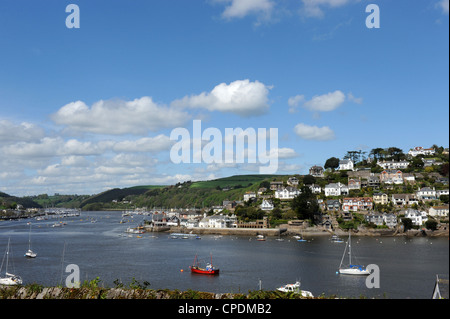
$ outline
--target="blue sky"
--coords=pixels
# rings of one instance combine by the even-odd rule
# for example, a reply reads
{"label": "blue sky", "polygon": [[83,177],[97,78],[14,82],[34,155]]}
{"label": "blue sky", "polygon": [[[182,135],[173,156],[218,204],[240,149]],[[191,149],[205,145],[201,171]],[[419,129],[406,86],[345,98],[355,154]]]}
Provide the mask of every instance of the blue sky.
{"label": "blue sky", "polygon": [[[449,145],[449,51],[448,0],[393,1],[335,0],[120,0],[60,1],[5,0],[0,6],[0,191],[15,195],[29,195],[45,193],[92,194],[111,188],[153,184],[171,184],[187,180],[203,180],[239,174],[258,173],[258,165],[240,164],[173,164],[169,156],[173,142],[169,138],[173,128],[182,127],[192,131],[192,120],[201,119],[203,128],[214,127],[224,132],[225,128],[279,128],[279,174],[305,174],[312,165],[323,165],[328,157],[342,157],[350,150],[395,146],[407,151],[414,146]],[[373,3],[380,7],[380,29],[366,28],[366,6]],[[80,29],[66,28],[66,5],[77,4],[80,10]]]}

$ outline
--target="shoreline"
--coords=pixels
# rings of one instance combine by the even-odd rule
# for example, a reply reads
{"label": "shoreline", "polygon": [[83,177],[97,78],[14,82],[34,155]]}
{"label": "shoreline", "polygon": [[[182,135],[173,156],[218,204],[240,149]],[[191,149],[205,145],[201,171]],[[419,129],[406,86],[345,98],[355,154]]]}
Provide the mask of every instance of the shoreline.
{"label": "shoreline", "polygon": [[[324,236],[330,236],[334,235],[343,236],[347,236],[348,232],[340,229],[336,230],[329,230],[317,228],[309,228],[303,229],[299,227],[292,227],[270,228],[265,229],[261,228],[206,228],[194,227],[196,228],[174,227],[158,230],[153,229],[150,231],[158,232],[162,232],[205,235],[223,235],[227,236],[231,235],[240,236],[254,236],[263,235],[268,237],[272,237],[301,235],[305,237]],[[449,230],[437,230],[433,231],[429,230],[409,230],[406,232],[400,232],[394,229],[360,229],[352,232],[352,236],[371,237],[449,237]]]}

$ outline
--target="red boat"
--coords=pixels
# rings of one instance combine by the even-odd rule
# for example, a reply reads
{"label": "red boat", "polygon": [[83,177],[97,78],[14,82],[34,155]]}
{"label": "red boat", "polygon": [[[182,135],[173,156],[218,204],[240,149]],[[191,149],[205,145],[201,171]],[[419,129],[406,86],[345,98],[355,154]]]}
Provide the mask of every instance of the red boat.
{"label": "red boat", "polygon": [[197,260],[197,256],[195,256],[194,263],[191,267],[190,265],[191,273],[207,275],[218,275],[220,270],[216,268],[212,265],[212,257],[211,259],[211,263],[207,263],[206,268],[201,268]]}

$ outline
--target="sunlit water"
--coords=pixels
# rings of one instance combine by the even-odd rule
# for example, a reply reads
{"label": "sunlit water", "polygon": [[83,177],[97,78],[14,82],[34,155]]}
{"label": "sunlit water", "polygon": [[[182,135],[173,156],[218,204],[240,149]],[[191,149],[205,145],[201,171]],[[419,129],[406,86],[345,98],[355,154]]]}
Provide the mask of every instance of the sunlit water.
{"label": "sunlit water", "polygon": [[[358,298],[359,296],[385,298],[430,298],[433,290],[436,274],[449,274],[449,238],[353,237],[352,248],[356,261],[364,265],[375,264],[380,268],[380,289],[370,289],[365,286],[366,278],[340,275],[336,274],[346,244],[331,243],[329,236],[313,237],[307,242],[297,242],[293,237],[284,237],[284,242],[270,238],[262,242],[249,237],[203,235],[200,239],[171,239],[168,233],[144,233],[140,239],[134,234],[130,236],[124,232],[127,227],[135,227],[145,216],[136,216],[128,223],[120,224],[121,212],[83,212],[81,216],[62,219],[68,224],[62,227],[51,227],[56,220],[35,221],[29,220],[0,222],[0,254],[3,259],[9,237],[11,241],[10,270],[21,276],[25,284],[36,283],[48,286],[63,284],[68,273],[63,272],[68,264],[79,265],[82,281],[100,278],[102,286],[114,287],[114,281],[118,280],[128,285],[134,277],[139,283],[147,281],[152,289],[164,289],[195,290],[222,293],[246,293],[250,290],[258,290],[260,283],[265,290],[273,290],[282,285],[301,280],[303,290],[309,290],[316,296],[323,294]],[[213,264],[220,268],[220,275],[214,277],[194,275],[189,272],[189,266],[193,263],[195,255],[207,263],[212,255]],[[33,250],[39,255],[34,259],[25,258],[24,254],[28,248],[30,229],[28,221],[32,222],[31,241]],[[98,222],[91,223],[92,218]]]}

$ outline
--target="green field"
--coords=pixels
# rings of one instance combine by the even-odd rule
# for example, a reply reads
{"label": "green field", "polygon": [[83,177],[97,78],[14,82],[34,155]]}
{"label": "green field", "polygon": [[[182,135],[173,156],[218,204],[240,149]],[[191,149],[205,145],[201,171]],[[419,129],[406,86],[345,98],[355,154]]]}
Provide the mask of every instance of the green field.
{"label": "green field", "polygon": [[219,187],[223,188],[228,187],[233,187],[240,186],[244,188],[255,184],[259,185],[262,181],[266,180],[270,181],[275,180],[283,180],[287,178],[287,176],[281,175],[239,175],[230,177],[208,181],[204,181],[196,182],[192,183],[191,188],[214,188]]}

